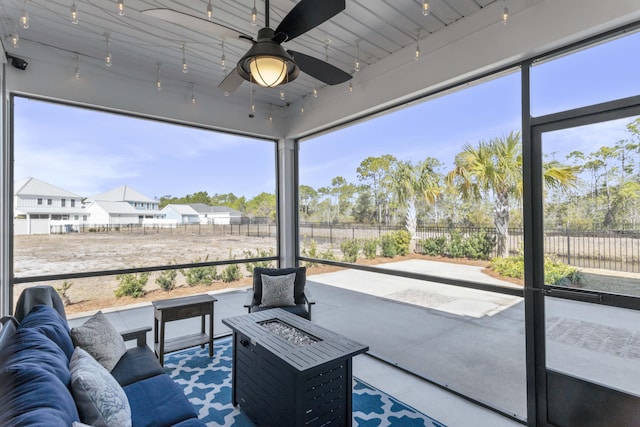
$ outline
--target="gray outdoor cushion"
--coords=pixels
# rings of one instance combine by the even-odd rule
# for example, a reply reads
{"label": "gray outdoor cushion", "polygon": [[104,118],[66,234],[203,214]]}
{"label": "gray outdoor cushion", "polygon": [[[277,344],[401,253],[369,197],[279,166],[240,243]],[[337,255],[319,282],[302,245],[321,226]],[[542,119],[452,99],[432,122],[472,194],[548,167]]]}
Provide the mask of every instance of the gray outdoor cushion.
{"label": "gray outdoor cushion", "polygon": [[113,369],[120,359],[127,351],[125,343],[122,337],[103,314],[99,311],[86,321],[82,326],[71,329],[71,336],[75,345],[81,347],[86,351],[97,361],[109,371]]}
{"label": "gray outdoor cushion", "polygon": [[259,306],[262,301],[262,282],[261,277],[263,273],[270,276],[288,275],[286,274],[296,273],[294,284],[294,296],[296,305],[304,303],[304,293],[306,281],[306,267],[278,268],[271,268],[255,267],[253,274],[253,286],[254,294],[252,302],[254,306]]}
{"label": "gray outdoor cushion", "polygon": [[71,374],[71,388],[82,422],[95,426],[108,426],[128,427],[132,425],[130,408],[127,396],[122,388],[108,371],[81,348],[77,347],[71,359],[69,366]]}
{"label": "gray outdoor cushion", "polygon": [[261,275],[262,283],[262,298],[260,307],[272,307],[295,306],[294,291],[294,285],[296,273],[276,276],[271,276],[264,274]]}

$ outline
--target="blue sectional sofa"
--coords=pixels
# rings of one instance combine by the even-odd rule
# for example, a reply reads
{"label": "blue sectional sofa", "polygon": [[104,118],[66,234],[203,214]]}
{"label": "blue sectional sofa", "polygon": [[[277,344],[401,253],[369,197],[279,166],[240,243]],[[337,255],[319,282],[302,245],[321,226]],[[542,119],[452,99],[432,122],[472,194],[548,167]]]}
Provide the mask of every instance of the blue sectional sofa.
{"label": "blue sectional sofa", "polygon": [[[74,346],[66,319],[51,305],[35,305],[19,323],[14,317],[3,317],[0,333],[0,426],[24,426],[69,427],[82,420],[82,404],[74,399],[71,384],[70,361],[74,352]],[[126,395],[130,409],[132,426],[178,426],[183,427],[204,426],[180,386],[165,374],[156,357],[146,344],[146,329],[125,334],[125,340],[137,339],[137,345],[127,349],[111,373]]]}

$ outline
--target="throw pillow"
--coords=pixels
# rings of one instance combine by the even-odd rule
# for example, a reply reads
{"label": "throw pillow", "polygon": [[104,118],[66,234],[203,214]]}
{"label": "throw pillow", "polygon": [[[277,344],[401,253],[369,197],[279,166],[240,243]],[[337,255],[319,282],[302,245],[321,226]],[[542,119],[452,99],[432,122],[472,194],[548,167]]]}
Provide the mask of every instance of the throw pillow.
{"label": "throw pillow", "polygon": [[104,315],[99,311],[89,319],[80,327],[71,328],[71,336],[75,345],[81,347],[110,372],[126,352],[126,346],[124,340]]}
{"label": "throw pillow", "polygon": [[71,374],[71,389],[82,422],[95,426],[108,426],[128,427],[132,426],[131,417],[131,411],[127,397],[124,391],[110,373],[83,349],[78,347],[73,353],[69,367]]}
{"label": "throw pillow", "polygon": [[296,273],[291,273],[291,274],[275,276],[271,276],[263,274],[261,275],[262,283],[262,299],[260,307],[270,307],[295,306],[294,291],[294,285]]}

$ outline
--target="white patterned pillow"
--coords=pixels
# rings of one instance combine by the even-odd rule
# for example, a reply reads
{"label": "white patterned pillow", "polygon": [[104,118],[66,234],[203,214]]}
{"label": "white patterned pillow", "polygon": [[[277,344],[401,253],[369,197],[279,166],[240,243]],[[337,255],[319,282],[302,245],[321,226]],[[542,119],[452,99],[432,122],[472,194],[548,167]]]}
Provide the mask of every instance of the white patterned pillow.
{"label": "white patterned pillow", "polygon": [[261,275],[262,283],[262,298],[260,307],[272,307],[295,306],[294,291],[294,286],[296,273],[293,273],[285,275],[271,276],[263,274]]}
{"label": "white patterned pillow", "polygon": [[81,347],[110,372],[127,351],[125,343],[122,337],[103,314],[99,311],[79,327],[72,328],[70,332],[74,345]]}
{"label": "white patterned pillow", "polygon": [[93,426],[120,427],[128,427],[132,426],[130,406],[125,392],[112,375],[89,354],[81,348],[76,347],[69,364],[71,375],[71,389],[82,422]]}

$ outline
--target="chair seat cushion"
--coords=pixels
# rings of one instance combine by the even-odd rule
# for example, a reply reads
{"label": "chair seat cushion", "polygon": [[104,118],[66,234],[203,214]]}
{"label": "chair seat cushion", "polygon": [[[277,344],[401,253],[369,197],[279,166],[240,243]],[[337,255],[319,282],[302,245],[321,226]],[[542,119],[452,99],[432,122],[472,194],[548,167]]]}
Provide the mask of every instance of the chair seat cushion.
{"label": "chair seat cushion", "polygon": [[111,372],[113,376],[118,382],[123,387],[137,381],[165,373],[157,358],[149,347],[145,346],[136,346],[138,347],[129,348],[125,354],[120,359]]}
{"label": "chair seat cushion", "polygon": [[133,383],[123,387],[128,398],[131,409],[133,427],[171,426],[191,418],[197,418],[196,412],[184,393],[183,389],[166,374],[162,374]]}
{"label": "chair seat cushion", "polygon": [[[305,304],[298,304],[294,306],[288,306],[278,307],[291,313],[309,320],[309,313],[307,309]],[[251,306],[251,312],[255,312],[272,309],[274,308],[272,307]]]}

